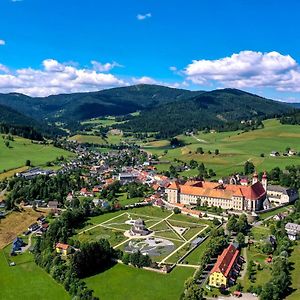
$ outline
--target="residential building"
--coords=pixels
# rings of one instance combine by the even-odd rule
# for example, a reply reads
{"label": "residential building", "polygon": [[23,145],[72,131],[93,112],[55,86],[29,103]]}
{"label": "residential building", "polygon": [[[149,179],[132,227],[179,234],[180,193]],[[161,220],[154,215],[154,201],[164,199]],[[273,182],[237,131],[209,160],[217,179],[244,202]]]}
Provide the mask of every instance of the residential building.
{"label": "residential building", "polygon": [[295,223],[288,223],[285,225],[285,229],[288,235],[288,238],[293,241],[297,240],[300,234],[300,225],[299,225]]}
{"label": "residential building", "polygon": [[71,254],[71,246],[67,244],[59,243],[57,243],[56,246],[56,252],[65,256],[69,254],[70,252]]}
{"label": "residential building", "polygon": [[215,287],[227,287],[234,283],[240,268],[239,261],[239,254],[238,245],[234,244],[230,244],[222,253],[223,254],[219,255],[217,260],[209,275],[209,285]]}
{"label": "residential building", "polygon": [[286,188],[281,186],[275,185],[268,185],[267,188],[267,195],[269,199],[271,202],[276,204],[281,205],[288,203],[293,202],[299,198],[299,195],[297,189],[290,188]]}

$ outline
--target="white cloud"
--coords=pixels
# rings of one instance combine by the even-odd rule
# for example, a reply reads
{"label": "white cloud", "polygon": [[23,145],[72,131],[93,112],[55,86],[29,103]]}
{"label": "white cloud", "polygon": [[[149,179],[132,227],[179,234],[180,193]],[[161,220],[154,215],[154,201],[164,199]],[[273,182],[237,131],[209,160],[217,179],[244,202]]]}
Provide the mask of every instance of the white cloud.
{"label": "white cloud", "polygon": [[133,78],[132,81],[134,84],[159,84],[159,82],[152,78],[147,76],[143,76],[144,77],[137,78]]}
{"label": "white cloud", "polygon": [[248,87],[267,87],[274,88],[279,91],[300,91],[300,65],[289,55],[283,55],[275,51],[266,53],[251,51],[241,51],[240,53],[231,55],[232,56],[214,60],[195,60],[185,68],[183,72],[186,76],[188,80],[192,81],[194,84],[207,85],[214,83],[220,84],[225,87],[245,88]]}
{"label": "white cloud", "polygon": [[148,13],[144,14],[138,14],[136,17],[137,19],[141,21],[141,20],[145,20],[145,19],[153,17],[152,16],[152,14],[151,13]]}
{"label": "white cloud", "polygon": [[109,63],[105,63],[103,64],[100,62],[93,60],[92,59],[91,63],[96,71],[103,72],[107,72],[111,70],[116,67],[123,67],[122,65],[116,62]]}
{"label": "white cloud", "polygon": [[0,69],[4,74],[0,74],[0,92],[18,92],[33,96],[46,96],[52,94],[80,92],[95,91],[107,88],[126,85],[126,82],[112,74],[99,72],[91,68],[84,68],[76,67],[71,64],[64,64],[52,59],[47,59],[42,62],[42,69],[25,68],[14,71],[10,71],[6,66],[0,64]]}
{"label": "white cloud", "polygon": [[1,39],[0,40],[0,46],[2,46],[6,44],[5,40]]}

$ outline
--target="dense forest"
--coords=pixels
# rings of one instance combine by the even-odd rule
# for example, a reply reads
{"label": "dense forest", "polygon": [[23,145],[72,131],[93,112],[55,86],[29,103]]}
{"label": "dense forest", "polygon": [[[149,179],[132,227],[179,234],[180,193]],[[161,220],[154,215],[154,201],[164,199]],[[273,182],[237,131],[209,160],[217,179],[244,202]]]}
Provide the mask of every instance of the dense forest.
{"label": "dense forest", "polygon": [[242,129],[254,126],[253,121],[260,122],[263,118],[279,116],[292,109],[289,106],[251,94],[242,91],[230,89],[225,89],[204,93],[191,99],[183,101],[177,101],[142,111],[139,116],[130,120],[126,123],[118,125],[117,127],[126,131],[141,132],[157,132],[157,138],[167,138],[193,129],[202,130],[207,128],[222,131]]}
{"label": "dense forest", "polygon": [[294,112],[293,113],[282,116],[280,119],[281,124],[299,125],[300,125],[300,111],[298,110]]}

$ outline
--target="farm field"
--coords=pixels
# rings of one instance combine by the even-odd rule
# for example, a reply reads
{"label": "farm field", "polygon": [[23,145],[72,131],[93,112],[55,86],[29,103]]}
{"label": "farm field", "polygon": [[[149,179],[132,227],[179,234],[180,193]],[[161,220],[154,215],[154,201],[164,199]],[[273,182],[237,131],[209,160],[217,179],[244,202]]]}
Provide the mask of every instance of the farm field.
{"label": "farm field", "polygon": [[193,275],[194,269],[190,268],[176,267],[170,274],[160,274],[153,272],[135,268],[120,264],[118,264],[106,271],[97,275],[84,279],[88,287],[94,290],[96,296],[103,300],[117,300],[121,299],[140,300],[140,299],[147,300],[157,299],[164,300],[168,300],[179,299],[181,294],[183,291],[184,281],[189,277]]}
{"label": "farm field", "polygon": [[41,216],[41,212],[39,212],[29,209],[28,209],[23,212],[13,212],[6,216],[5,218],[0,220],[0,249],[1,249],[13,240],[16,236],[20,234],[24,231],[27,230],[28,226],[35,222],[38,217]]}
{"label": "farm field", "polygon": [[[93,226],[89,225],[78,232],[76,238],[82,242],[85,241],[98,240],[102,238],[106,238],[114,248],[127,252],[133,251],[138,248],[142,253],[149,254],[153,261],[160,263],[175,263],[191,248],[191,242],[210,225],[195,218],[177,215],[167,211],[164,212],[157,208],[151,207],[145,207],[143,208],[121,211],[117,214],[109,214],[110,218],[104,215],[102,219],[98,217],[97,224],[93,223]],[[146,228],[150,230],[150,234],[143,237],[131,236],[128,232],[132,227],[136,219],[141,219],[144,221]]]}
{"label": "farm field", "polygon": [[[63,287],[57,283],[42,269],[35,264],[33,260],[33,256],[27,252],[16,256],[10,259],[9,255],[10,249],[10,245],[1,251],[0,249],[0,289],[1,293],[0,298],[8,300],[20,299],[20,294],[22,299],[26,300],[37,299],[43,299],[47,300],[58,299],[65,300],[70,299],[70,297]],[[11,260],[17,264],[14,266],[9,266],[8,263]]]}
{"label": "farm field", "polygon": [[[277,120],[271,119],[264,121],[264,129],[256,130],[242,133],[238,131],[231,132],[209,133],[205,134],[201,133],[193,137],[191,136],[180,135],[176,137],[185,142],[186,146],[177,148],[171,148],[169,141],[165,140],[156,141],[144,144],[143,149],[157,155],[163,160],[173,162],[175,158],[187,162],[193,159],[199,162],[203,162],[207,168],[211,168],[216,172],[218,177],[227,175],[231,173],[243,171],[243,166],[246,160],[252,161],[256,167],[258,171],[269,170],[277,166],[283,168],[288,165],[300,164],[300,156],[286,157],[282,156],[276,157],[270,157],[270,151],[277,151],[282,154],[288,146],[289,147],[300,152],[300,126],[294,125],[283,125]],[[193,176],[197,174],[197,170],[190,170],[182,173],[182,175]],[[159,170],[167,170],[170,164],[157,165]],[[200,155],[195,152],[198,147],[202,147],[205,153]],[[208,154],[209,149],[213,153],[216,148],[220,151],[220,155]],[[264,157],[260,156],[264,153]]]}
{"label": "farm field", "polygon": [[0,139],[0,170],[1,174],[5,170],[9,170],[19,168],[25,166],[26,160],[30,160],[33,166],[41,166],[46,164],[46,162],[55,160],[58,156],[62,156],[67,157],[72,155],[72,153],[59,148],[54,147],[50,145],[45,145],[33,144],[30,140],[15,136],[14,137],[14,141],[9,141],[11,147],[6,147],[3,138]]}

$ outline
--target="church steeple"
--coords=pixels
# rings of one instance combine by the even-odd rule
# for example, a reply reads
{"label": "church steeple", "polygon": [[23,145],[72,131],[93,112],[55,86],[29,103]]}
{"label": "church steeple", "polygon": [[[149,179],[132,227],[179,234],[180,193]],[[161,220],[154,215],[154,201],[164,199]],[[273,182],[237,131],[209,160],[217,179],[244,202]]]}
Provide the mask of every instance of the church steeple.
{"label": "church steeple", "polygon": [[252,184],[256,184],[254,183],[258,182],[258,175],[256,171],[255,172],[253,175],[252,180]]}
{"label": "church steeple", "polygon": [[265,170],[262,177],[262,181],[261,182],[266,192],[267,190],[267,174]]}

